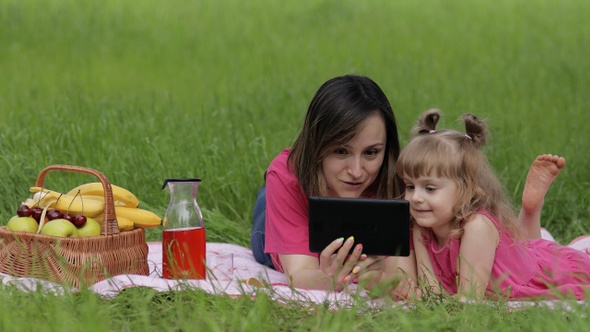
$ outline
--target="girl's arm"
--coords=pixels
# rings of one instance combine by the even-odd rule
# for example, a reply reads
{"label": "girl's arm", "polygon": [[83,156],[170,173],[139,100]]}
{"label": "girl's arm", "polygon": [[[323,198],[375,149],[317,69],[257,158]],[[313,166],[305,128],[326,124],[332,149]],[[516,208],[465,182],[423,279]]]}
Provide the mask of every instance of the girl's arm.
{"label": "girl's arm", "polygon": [[414,250],[411,250],[409,257],[387,257],[385,260],[385,265],[383,275],[381,280],[381,284],[388,283],[392,283],[391,295],[394,300],[401,300],[413,298],[417,296],[416,269],[416,258]]}
{"label": "girl's arm", "polygon": [[459,253],[459,267],[458,265],[459,277],[458,294],[462,297],[480,299],[484,296],[489,283],[496,250],[499,243],[499,233],[493,222],[481,214],[477,214],[473,219],[465,223],[464,228],[464,232],[461,238],[461,245]]}
{"label": "girl's arm", "polygon": [[441,294],[445,291],[440,284],[434,273],[434,269],[429,254],[422,238],[422,232],[419,226],[415,224],[413,227],[413,239],[416,258],[417,277],[418,286],[420,291],[434,292],[436,294]]}

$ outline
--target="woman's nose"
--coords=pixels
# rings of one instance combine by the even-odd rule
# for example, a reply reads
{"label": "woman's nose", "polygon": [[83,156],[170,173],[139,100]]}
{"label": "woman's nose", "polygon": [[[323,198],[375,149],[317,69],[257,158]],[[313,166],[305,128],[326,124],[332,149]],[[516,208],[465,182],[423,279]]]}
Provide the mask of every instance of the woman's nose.
{"label": "woman's nose", "polygon": [[362,161],[358,158],[351,158],[349,165],[349,169],[348,171],[350,175],[356,178],[360,177],[362,174]]}

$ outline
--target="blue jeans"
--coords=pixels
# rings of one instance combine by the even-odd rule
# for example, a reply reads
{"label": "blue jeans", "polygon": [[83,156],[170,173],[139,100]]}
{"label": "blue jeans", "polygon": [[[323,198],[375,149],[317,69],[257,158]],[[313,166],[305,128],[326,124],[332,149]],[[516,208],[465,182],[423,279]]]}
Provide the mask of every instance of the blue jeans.
{"label": "blue jeans", "polygon": [[270,254],[264,253],[265,241],[265,226],[266,204],[266,188],[265,185],[259,189],[255,205],[253,211],[253,226],[251,234],[251,246],[254,258],[259,263],[269,267],[274,268]]}

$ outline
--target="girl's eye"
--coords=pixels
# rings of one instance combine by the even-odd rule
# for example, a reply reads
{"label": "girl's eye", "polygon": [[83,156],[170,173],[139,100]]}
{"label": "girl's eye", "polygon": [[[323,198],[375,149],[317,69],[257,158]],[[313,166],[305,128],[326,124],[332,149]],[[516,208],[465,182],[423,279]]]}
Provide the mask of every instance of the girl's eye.
{"label": "girl's eye", "polygon": [[425,188],[427,192],[432,192],[436,190],[436,188],[434,187],[428,187],[428,186]]}
{"label": "girl's eye", "polygon": [[405,187],[406,191],[412,190],[414,189],[414,185],[408,184],[406,184]]}

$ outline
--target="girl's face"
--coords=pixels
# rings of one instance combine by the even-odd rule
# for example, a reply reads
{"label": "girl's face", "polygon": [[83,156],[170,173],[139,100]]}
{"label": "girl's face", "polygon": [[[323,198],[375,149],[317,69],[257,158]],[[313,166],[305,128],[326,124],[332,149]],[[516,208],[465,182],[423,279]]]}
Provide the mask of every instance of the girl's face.
{"label": "girl's face", "polygon": [[451,229],[450,224],[454,217],[454,208],[456,199],[459,193],[458,187],[454,180],[442,177],[421,176],[416,178],[412,178],[404,174],[405,191],[404,198],[410,202],[410,213],[418,225],[424,227],[432,228],[438,238],[445,237]]}
{"label": "girl's face", "polygon": [[322,161],[322,169],[328,188],[328,193],[330,196],[355,198],[360,197],[365,190],[373,183],[378,174],[383,162],[386,145],[386,131],[384,122],[378,114],[374,114],[361,123],[357,134],[348,142],[344,145],[335,147]]}

